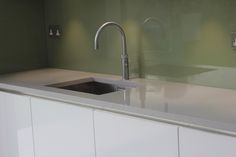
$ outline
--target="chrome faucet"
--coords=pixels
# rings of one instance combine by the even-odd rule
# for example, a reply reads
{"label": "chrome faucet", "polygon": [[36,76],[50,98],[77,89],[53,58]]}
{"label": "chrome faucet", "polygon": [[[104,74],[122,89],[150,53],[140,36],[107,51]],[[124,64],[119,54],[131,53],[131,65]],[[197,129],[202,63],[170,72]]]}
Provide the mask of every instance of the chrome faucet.
{"label": "chrome faucet", "polygon": [[122,38],[122,52],[121,56],[122,64],[122,79],[127,80],[129,80],[129,67],[128,58],[126,42],[126,37],[124,31],[120,25],[114,22],[107,22],[103,24],[97,31],[95,37],[94,44],[94,48],[96,51],[99,47],[98,39],[100,35],[100,34],[103,30],[105,28],[108,26],[114,26],[118,29],[121,34]]}

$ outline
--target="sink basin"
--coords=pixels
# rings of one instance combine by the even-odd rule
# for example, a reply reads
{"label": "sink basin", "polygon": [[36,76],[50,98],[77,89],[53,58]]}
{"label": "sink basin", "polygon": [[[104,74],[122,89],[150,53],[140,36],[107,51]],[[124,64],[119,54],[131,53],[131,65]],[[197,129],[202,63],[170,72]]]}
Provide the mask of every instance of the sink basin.
{"label": "sink basin", "polygon": [[62,89],[74,91],[88,93],[97,95],[101,95],[113,92],[125,90],[128,88],[133,88],[136,86],[132,83],[127,81],[119,81],[107,80],[96,78],[87,78],[83,79],[66,82],[64,82],[56,84],[47,85],[47,86],[52,87],[54,87]]}

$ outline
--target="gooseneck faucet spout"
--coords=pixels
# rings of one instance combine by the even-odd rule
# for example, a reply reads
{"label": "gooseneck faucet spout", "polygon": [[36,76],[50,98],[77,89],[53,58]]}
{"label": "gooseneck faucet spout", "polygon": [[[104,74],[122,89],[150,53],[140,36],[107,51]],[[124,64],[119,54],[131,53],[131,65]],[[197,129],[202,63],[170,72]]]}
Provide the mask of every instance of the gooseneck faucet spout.
{"label": "gooseneck faucet spout", "polygon": [[129,66],[127,50],[126,40],[126,36],[124,31],[120,25],[114,22],[107,22],[105,23],[97,30],[94,41],[94,48],[95,50],[99,49],[99,41],[98,43],[99,37],[101,33],[104,29],[105,28],[109,26],[115,26],[121,34],[122,38],[122,52],[121,56],[122,64],[122,79],[127,80],[129,80]]}

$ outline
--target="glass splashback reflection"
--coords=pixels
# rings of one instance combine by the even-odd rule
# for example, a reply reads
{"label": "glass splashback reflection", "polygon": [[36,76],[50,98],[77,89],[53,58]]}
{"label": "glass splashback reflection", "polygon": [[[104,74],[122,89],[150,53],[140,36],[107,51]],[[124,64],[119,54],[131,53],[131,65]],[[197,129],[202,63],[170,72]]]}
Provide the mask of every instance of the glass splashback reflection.
{"label": "glass splashback reflection", "polygon": [[95,33],[99,26],[107,21],[114,21],[120,23],[123,27],[127,36],[127,42],[130,64],[131,76],[155,79],[159,79],[210,86],[236,89],[236,52],[231,45],[231,32],[236,31],[236,1],[234,0],[98,0],[61,0],[56,3],[52,0],[45,1],[46,19],[46,24],[58,24],[62,26],[63,30],[63,35],[61,39],[47,39],[49,55],[49,61],[51,66],[55,67],[102,73],[120,74],[121,70],[120,59],[121,46],[120,35],[114,28],[110,28],[104,31],[100,43],[100,51],[93,51],[93,42]]}

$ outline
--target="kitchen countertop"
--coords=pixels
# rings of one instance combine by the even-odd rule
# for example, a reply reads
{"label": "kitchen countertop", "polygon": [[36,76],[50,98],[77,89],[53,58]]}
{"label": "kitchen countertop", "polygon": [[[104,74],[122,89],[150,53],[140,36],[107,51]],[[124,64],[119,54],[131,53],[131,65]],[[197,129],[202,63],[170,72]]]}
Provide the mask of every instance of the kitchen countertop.
{"label": "kitchen countertop", "polygon": [[9,91],[49,99],[56,100],[82,106],[114,112],[163,122],[181,126],[189,127],[232,136],[236,136],[236,90],[225,89],[194,85],[181,83],[171,82],[155,79],[156,80],[146,79],[131,79],[132,84],[135,84],[136,88],[131,88],[124,91],[120,91],[102,95],[96,95],[59,89],[45,86],[46,85],[75,80],[86,78],[97,78],[122,82],[120,76],[109,75],[67,70],[50,68],[46,69],[42,69],[3,75],[0,76],[0,90]]}

